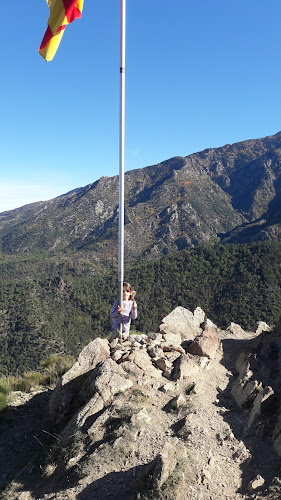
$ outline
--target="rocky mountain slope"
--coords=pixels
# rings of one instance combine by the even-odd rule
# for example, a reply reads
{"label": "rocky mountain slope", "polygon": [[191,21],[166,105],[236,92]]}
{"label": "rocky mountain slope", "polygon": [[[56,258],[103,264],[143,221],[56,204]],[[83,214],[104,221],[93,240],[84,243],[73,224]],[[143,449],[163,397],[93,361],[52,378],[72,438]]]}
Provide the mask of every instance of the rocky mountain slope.
{"label": "rocky mountain slope", "polygon": [[[12,478],[3,495],[4,500],[67,499],[150,499],[203,500],[261,498],[280,498],[281,490],[278,477],[280,457],[280,323],[272,333],[266,324],[258,324],[255,332],[245,332],[234,322],[224,331],[218,329],[199,307],[193,313],[179,306],[164,319],[157,333],[133,335],[126,341],[112,342],[98,338],[84,348],[73,367],[64,375],[52,393],[49,404],[51,425],[42,417],[41,434],[37,425],[35,434],[30,420],[28,427],[23,420],[15,436],[8,430],[1,435],[1,443],[9,436],[9,448],[0,470]],[[13,456],[17,449],[17,457],[25,454],[32,434],[47,457],[45,461],[37,455],[15,474]],[[41,396],[46,405],[46,392]],[[46,444],[46,436],[54,442]],[[27,441],[21,439],[24,433]]]}
{"label": "rocky mountain slope", "polygon": [[[125,219],[125,241],[127,258],[131,259],[144,255],[155,258],[171,251],[211,241],[243,242],[280,237],[281,214],[280,210],[281,182],[281,133],[261,139],[249,140],[215,149],[210,149],[184,157],[173,158],[160,164],[128,172],[125,177],[126,196]],[[36,249],[49,251],[84,250],[92,253],[93,259],[115,259],[117,250],[118,186],[118,176],[110,178],[102,177],[96,182],[49,201],[36,203],[11,211],[0,214],[0,236],[3,253],[28,252]]]}

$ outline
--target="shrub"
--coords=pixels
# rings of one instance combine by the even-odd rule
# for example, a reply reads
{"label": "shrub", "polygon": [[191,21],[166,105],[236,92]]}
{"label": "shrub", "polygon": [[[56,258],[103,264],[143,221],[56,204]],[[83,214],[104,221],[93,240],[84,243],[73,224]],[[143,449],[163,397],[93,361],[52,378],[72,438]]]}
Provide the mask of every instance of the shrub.
{"label": "shrub", "polygon": [[74,357],[69,355],[63,356],[52,354],[47,358],[47,359],[42,362],[41,361],[40,367],[42,371],[46,372],[51,375],[58,379],[59,378],[67,371],[70,369],[74,362]]}
{"label": "shrub", "polygon": [[1,391],[0,394],[0,412],[2,412],[7,406],[7,395],[2,393]]}
{"label": "shrub", "polygon": [[0,379],[0,394],[7,395],[11,392],[11,388],[10,388],[8,383],[6,379],[7,378],[2,378],[4,379]]}

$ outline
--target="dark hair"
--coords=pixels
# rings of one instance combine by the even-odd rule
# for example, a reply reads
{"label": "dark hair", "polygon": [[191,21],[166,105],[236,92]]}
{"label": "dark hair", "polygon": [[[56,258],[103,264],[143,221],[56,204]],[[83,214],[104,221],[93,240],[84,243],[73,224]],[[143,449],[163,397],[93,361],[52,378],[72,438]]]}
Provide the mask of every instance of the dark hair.
{"label": "dark hair", "polygon": [[[130,284],[127,282],[123,282],[123,291],[132,292],[132,288]],[[133,300],[133,298],[134,298],[132,294],[131,294],[129,298],[129,300]]]}
{"label": "dark hair", "polygon": [[127,282],[123,282],[123,291],[125,288],[125,291],[131,292],[132,289],[130,284]]}

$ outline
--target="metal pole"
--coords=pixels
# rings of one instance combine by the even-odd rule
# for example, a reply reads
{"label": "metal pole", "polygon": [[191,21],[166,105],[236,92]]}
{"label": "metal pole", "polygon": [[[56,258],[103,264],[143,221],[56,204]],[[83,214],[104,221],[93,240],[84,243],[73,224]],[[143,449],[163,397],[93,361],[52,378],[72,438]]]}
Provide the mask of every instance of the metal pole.
{"label": "metal pole", "polygon": [[[119,123],[119,244],[118,267],[118,290],[119,304],[122,305],[123,297],[124,265],[124,164],[125,142],[125,46],[126,38],[125,40],[126,30],[126,0],[120,0],[120,80]],[[121,328],[120,326],[120,333],[122,333]]]}

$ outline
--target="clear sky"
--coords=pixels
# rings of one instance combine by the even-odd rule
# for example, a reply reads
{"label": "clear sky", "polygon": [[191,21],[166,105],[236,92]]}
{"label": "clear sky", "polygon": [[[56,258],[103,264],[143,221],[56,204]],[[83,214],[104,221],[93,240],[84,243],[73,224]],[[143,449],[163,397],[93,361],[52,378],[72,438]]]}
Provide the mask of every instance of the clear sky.
{"label": "clear sky", "polygon": [[[281,130],[281,0],[127,0],[126,103],[126,170],[149,166],[175,156],[185,156],[209,147],[217,147],[242,140],[272,135]],[[21,206],[30,202],[50,199],[77,187],[84,186],[103,176],[118,175],[119,41],[119,0],[84,0],[83,17],[67,27],[61,44],[54,60],[47,64],[37,52],[46,28],[49,11],[45,0],[15,0],[2,7],[0,93],[1,97],[0,148],[1,181],[0,186],[0,212]]]}

